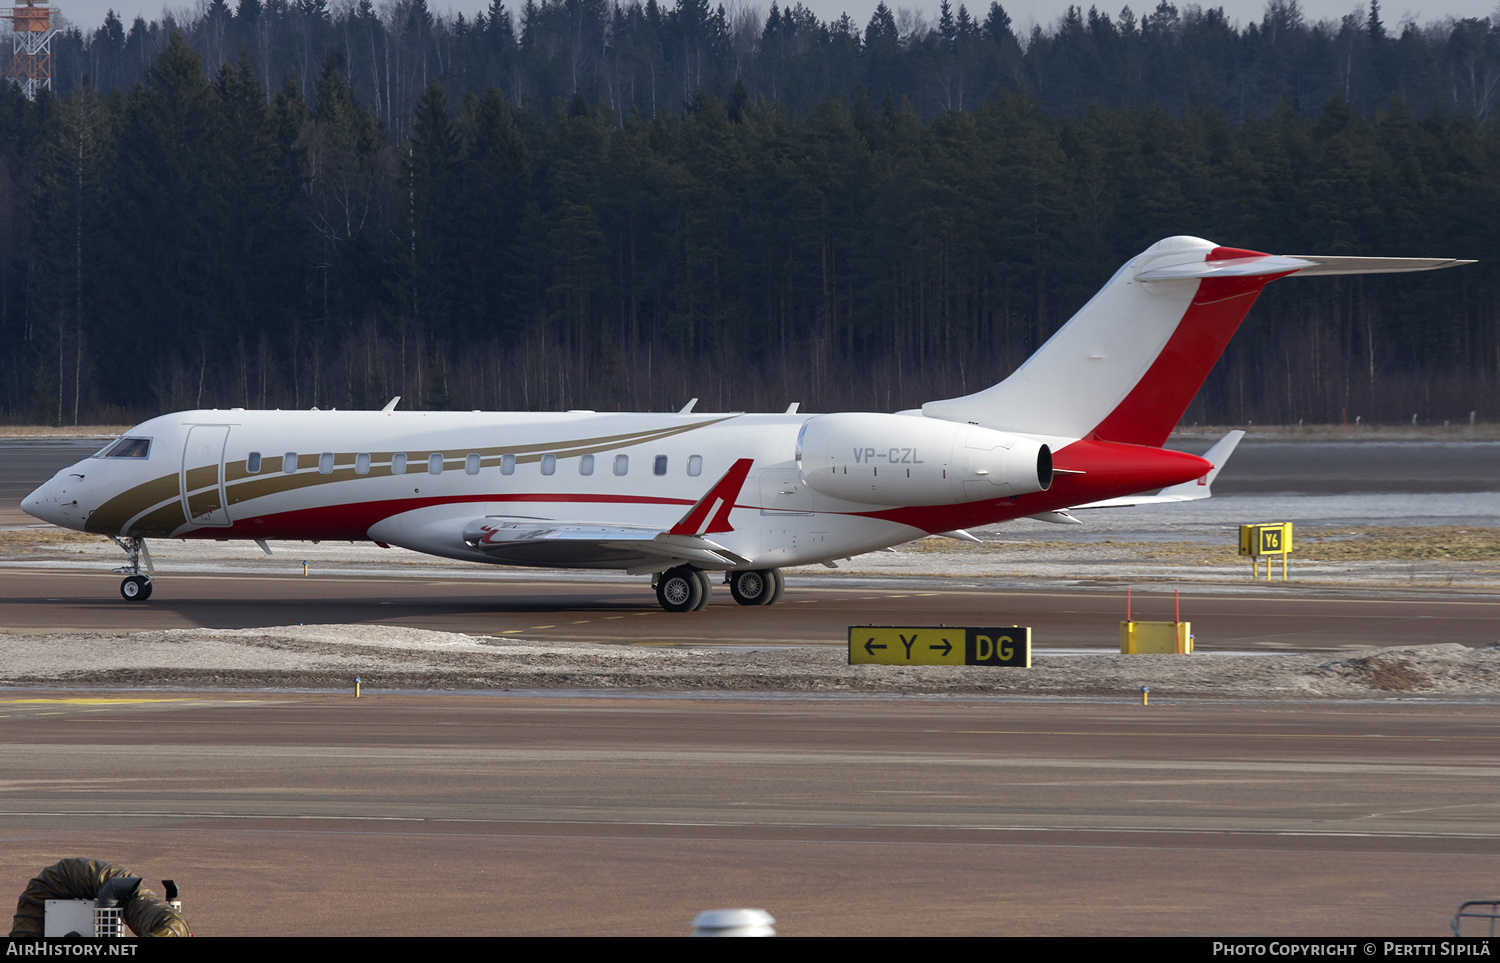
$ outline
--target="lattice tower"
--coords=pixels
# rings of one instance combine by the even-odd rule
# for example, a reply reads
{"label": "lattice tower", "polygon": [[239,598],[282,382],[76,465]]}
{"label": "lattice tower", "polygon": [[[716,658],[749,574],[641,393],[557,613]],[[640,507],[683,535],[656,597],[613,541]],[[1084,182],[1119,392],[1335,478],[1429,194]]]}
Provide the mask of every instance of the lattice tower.
{"label": "lattice tower", "polygon": [[34,100],[38,89],[52,89],[52,67],[50,42],[56,31],[52,26],[52,18],[56,8],[29,3],[25,5],[0,10],[0,16],[10,20],[12,27],[12,55],[7,77],[19,85],[28,99]]}

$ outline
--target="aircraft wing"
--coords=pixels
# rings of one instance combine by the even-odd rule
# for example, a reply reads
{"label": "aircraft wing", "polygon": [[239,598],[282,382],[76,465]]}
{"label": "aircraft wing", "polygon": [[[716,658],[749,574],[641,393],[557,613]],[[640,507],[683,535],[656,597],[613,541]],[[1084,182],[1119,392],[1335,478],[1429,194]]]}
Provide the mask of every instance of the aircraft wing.
{"label": "aircraft wing", "polygon": [[499,561],[529,565],[597,565],[603,567],[625,567],[627,574],[648,574],[689,562],[699,568],[722,570],[748,564],[752,561],[706,536],[734,531],[728,519],[748,474],[753,459],[739,459],[678,522],[668,529],[487,516],[468,523],[463,534],[465,544]]}
{"label": "aircraft wing", "polygon": [[1213,482],[1246,433],[1241,430],[1235,430],[1228,433],[1201,456],[1213,466],[1209,472],[1198,479],[1166,488],[1153,495],[1134,495],[1102,500],[1029,517],[1039,520],[1063,524],[1083,524],[1080,520],[1071,515],[1071,511],[1173,503],[1211,498]]}

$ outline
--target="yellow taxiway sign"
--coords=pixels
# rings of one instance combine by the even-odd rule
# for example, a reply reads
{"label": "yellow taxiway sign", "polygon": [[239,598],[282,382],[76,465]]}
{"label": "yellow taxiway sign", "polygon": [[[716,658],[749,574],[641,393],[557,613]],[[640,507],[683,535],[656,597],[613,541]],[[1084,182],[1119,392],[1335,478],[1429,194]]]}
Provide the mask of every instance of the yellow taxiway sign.
{"label": "yellow taxiway sign", "polygon": [[860,626],[849,628],[849,664],[926,665],[971,665],[1031,667],[1031,627],[911,627]]}

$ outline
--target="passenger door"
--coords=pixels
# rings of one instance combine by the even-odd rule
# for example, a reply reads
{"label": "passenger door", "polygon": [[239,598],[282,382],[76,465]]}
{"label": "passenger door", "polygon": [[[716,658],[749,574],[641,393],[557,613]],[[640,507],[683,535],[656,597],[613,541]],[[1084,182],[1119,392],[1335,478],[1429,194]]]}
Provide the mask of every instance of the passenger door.
{"label": "passenger door", "polygon": [[223,457],[230,428],[224,425],[200,425],[191,427],[185,443],[180,481],[186,520],[192,525],[212,527],[226,527],[231,525],[224,488]]}

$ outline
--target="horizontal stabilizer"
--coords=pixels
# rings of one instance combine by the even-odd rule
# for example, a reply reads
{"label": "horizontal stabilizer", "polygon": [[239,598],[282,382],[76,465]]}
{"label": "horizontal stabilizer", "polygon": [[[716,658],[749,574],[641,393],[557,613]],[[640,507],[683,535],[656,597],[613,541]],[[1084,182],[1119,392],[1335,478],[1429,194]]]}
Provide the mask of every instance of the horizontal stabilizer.
{"label": "horizontal stabilizer", "polygon": [[1291,257],[1297,260],[1311,262],[1313,266],[1299,269],[1297,276],[1334,275],[1350,275],[1417,272],[1434,270],[1476,263],[1472,260],[1441,258],[1402,258],[1315,256],[1297,255]]}
{"label": "horizontal stabilizer", "polygon": [[1258,255],[1253,257],[1245,257],[1222,260],[1197,260],[1165,265],[1153,264],[1148,269],[1137,272],[1133,278],[1138,281],[1151,281],[1221,277],[1250,277],[1274,275],[1285,275],[1310,269],[1316,266],[1311,260],[1271,255]]}
{"label": "horizontal stabilizer", "polygon": [[1134,274],[1137,281],[1149,281],[1219,277],[1357,275],[1429,271],[1475,263],[1471,260],[1444,258],[1404,258],[1295,255],[1291,256],[1255,255],[1217,260],[1207,260],[1166,265],[1153,264],[1150,268]]}

